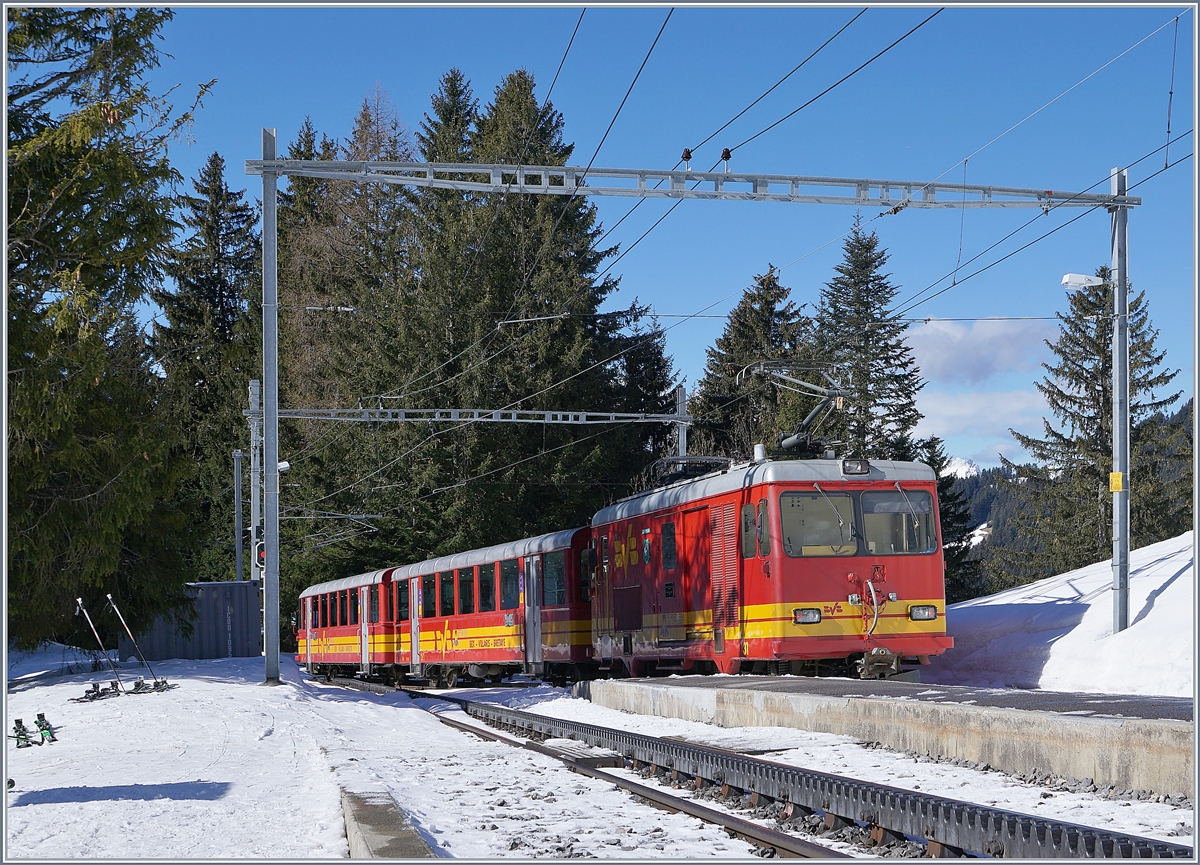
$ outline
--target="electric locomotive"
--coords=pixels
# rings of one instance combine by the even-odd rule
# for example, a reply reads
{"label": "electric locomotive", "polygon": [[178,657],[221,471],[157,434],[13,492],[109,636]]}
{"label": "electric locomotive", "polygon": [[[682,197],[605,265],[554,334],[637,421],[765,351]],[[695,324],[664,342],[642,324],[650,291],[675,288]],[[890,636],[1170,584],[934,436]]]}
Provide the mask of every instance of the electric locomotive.
{"label": "electric locomotive", "polygon": [[932,469],[919,463],[846,459],[767,460],[761,447],[755,460],[630,497],[596,513],[580,566],[592,592],[592,645],[600,668],[637,676],[656,671],[840,674],[876,678],[900,674],[905,663],[918,664],[954,645],[945,628],[944,561],[938,537],[936,478]]}

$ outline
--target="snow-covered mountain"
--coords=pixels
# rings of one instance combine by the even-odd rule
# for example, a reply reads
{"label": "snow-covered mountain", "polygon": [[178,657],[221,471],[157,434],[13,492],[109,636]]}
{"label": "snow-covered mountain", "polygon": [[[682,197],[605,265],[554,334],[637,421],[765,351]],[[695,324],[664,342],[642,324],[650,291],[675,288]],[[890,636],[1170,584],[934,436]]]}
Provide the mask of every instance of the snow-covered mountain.
{"label": "snow-covered mountain", "polygon": [[960,478],[964,478],[978,476],[982,470],[973,460],[956,457],[950,457],[943,473]]}

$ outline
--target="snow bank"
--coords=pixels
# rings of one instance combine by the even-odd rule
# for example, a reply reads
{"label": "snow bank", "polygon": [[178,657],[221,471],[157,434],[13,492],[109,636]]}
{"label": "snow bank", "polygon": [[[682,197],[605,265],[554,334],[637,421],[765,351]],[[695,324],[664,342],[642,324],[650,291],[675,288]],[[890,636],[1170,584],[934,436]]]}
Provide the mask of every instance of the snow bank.
{"label": "snow bank", "polygon": [[[98,651],[89,653],[73,647],[51,642],[43,645],[32,651],[15,651],[10,647],[7,657],[7,680],[11,682],[27,680],[31,678],[91,671],[95,668],[93,661],[104,665],[103,657]],[[115,657],[115,653],[110,652],[110,656]]]}
{"label": "snow bank", "polygon": [[1106,561],[996,594],[950,606],[947,611],[948,629],[957,646],[921,670],[924,682],[1120,694],[1191,696],[1194,688],[1195,636],[1192,537],[1190,533],[1131,552],[1128,630],[1113,635],[1112,563]]}

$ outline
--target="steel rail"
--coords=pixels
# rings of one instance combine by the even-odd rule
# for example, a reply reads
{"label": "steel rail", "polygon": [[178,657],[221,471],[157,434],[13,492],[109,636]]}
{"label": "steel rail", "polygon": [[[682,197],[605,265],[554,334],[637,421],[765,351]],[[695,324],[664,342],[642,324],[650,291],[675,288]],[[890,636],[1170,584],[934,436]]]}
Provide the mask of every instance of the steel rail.
{"label": "steel rail", "polygon": [[693,816],[708,823],[719,826],[759,847],[772,849],[776,855],[797,858],[853,858],[846,854],[748,821],[600,770],[581,761],[574,756],[534,742],[521,742],[457,720],[438,715],[438,720],[447,725],[477,736],[544,754],[560,761],[573,771],[610,783],[637,795],[659,807]]}
{"label": "steel rail", "polygon": [[442,694],[436,696],[459,704],[470,715],[503,729],[528,731],[540,736],[572,739],[617,752],[624,757],[735,788],[899,834],[921,838],[946,850],[960,850],[982,855],[1029,859],[1062,858],[1126,859],[1131,858],[1194,858],[1192,847],[990,807],[790,766],[714,749],[576,722],[561,720]]}
{"label": "steel rail", "polygon": [[[797,858],[852,858],[846,854],[696,803],[600,770],[585,760],[534,741],[518,741],[490,730],[440,715],[434,715],[444,724],[485,739],[531,750],[557,759],[573,771],[611,783],[666,809],[687,814],[721,827],[757,846],[774,850],[776,855]],[[358,680],[335,677],[330,682],[349,688],[383,694],[400,691],[428,699],[440,699],[459,704],[470,702],[461,699],[430,694]]]}

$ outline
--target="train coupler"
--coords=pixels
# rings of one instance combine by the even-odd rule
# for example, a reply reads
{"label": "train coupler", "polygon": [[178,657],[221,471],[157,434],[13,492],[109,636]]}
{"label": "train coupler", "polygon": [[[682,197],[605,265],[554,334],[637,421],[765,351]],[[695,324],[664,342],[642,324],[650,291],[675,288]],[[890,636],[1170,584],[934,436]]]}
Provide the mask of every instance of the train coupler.
{"label": "train coupler", "polygon": [[901,671],[901,666],[902,657],[883,647],[875,647],[864,654],[862,658],[854,663],[860,679],[882,679],[898,675]]}

